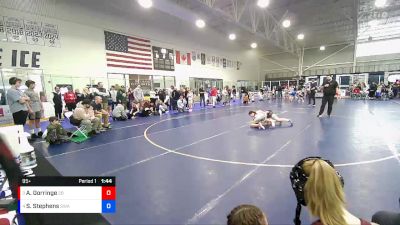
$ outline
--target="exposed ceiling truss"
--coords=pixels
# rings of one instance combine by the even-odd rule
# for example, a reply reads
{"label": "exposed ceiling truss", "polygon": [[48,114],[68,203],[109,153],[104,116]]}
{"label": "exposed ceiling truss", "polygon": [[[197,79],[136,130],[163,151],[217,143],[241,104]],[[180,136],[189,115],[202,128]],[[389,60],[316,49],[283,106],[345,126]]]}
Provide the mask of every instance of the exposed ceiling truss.
{"label": "exposed ceiling truss", "polygon": [[286,16],[287,12],[277,19],[266,9],[262,9],[257,6],[255,0],[236,0],[222,1],[222,3],[215,0],[196,0],[207,6],[227,20],[236,24],[242,28],[270,42],[284,51],[296,55],[298,55],[300,47],[293,36],[282,27],[282,21]]}

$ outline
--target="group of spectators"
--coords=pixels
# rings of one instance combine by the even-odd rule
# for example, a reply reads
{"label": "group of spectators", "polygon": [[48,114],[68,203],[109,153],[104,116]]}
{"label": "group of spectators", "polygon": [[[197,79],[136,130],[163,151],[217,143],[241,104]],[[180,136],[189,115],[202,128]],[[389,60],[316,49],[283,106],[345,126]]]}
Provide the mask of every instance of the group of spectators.
{"label": "group of spectators", "polygon": [[70,87],[67,87],[67,92],[61,94],[60,87],[55,87],[53,94],[53,100],[55,113],[55,117],[50,118],[50,124],[47,130],[51,130],[52,137],[48,137],[50,143],[60,143],[66,140],[66,131],[62,129],[60,121],[67,110],[74,113],[68,118],[72,124],[81,127],[82,125],[89,134],[97,134],[105,131],[110,128],[110,116],[113,120],[122,121],[132,119],[139,117],[145,117],[153,115],[162,115],[171,111],[179,112],[192,111],[196,96],[200,99],[200,107],[205,108],[207,104],[214,107],[222,101],[222,105],[229,105],[231,101],[232,95],[236,96],[236,88],[225,87],[222,91],[214,87],[206,91],[202,86],[198,91],[198,96],[189,88],[184,88],[178,89],[172,86],[168,89],[150,90],[147,99],[140,85],[134,88],[126,90],[123,86],[115,85],[108,90],[104,88],[103,83],[99,82],[96,87],[90,88],[84,88],[82,92],[78,89],[74,90]]}
{"label": "group of spectators", "polygon": [[353,94],[364,94],[365,92],[365,97],[367,97],[367,94],[369,99],[391,98],[397,98],[399,97],[400,87],[400,82],[398,79],[398,81],[391,83],[385,84],[382,82],[378,84],[375,82],[373,82],[369,85],[364,82],[356,82],[350,86],[349,91]]}

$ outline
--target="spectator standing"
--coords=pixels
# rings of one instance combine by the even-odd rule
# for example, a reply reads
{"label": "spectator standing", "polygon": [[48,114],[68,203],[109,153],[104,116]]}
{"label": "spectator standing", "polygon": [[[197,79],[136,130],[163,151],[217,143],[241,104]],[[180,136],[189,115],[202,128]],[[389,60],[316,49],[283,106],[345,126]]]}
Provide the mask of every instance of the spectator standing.
{"label": "spectator standing", "polygon": [[137,103],[137,107],[140,108],[141,108],[144,100],[144,97],[143,90],[142,90],[140,85],[139,85],[133,90],[134,100],[136,105]]}
{"label": "spectator standing", "polygon": [[158,97],[160,101],[164,102],[166,98],[166,94],[164,89],[160,89],[158,92]]}
{"label": "spectator standing", "polygon": [[203,104],[204,109],[206,107],[205,98],[205,91],[202,85],[199,89],[200,101],[200,107],[202,107],[202,102]]}
{"label": "spectator standing", "polygon": [[77,97],[76,102],[77,103],[83,101],[85,97],[83,93],[82,92],[81,94],[79,89],[76,89],[75,91],[76,99]]}
{"label": "spectator standing", "polygon": [[28,107],[27,105],[29,100],[30,100],[28,96],[26,96],[23,92],[19,90],[21,83],[22,80],[16,77],[11,77],[9,80],[9,85],[10,83],[11,87],[7,92],[7,101],[9,105],[11,113],[12,113],[13,119],[15,125],[25,125],[28,114]]}
{"label": "spectator standing", "polygon": [[83,87],[83,93],[84,99],[89,99],[87,100],[92,101],[94,98],[93,94],[90,92],[89,88],[85,87],[84,89]]}
{"label": "spectator standing", "polygon": [[149,94],[150,96],[150,102],[152,103],[153,107],[153,111],[155,111],[156,107],[155,108],[156,104],[156,100],[159,98],[155,95],[157,94],[157,90],[150,90]]}
{"label": "spectator standing", "polygon": [[193,90],[188,89],[188,92],[187,97],[188,101],[187,105],[188,103],[189,112],[192,112],[194,101],[194,95],[192,91]]}
{"label": "spectator standing", "polygon": [[283,89],[281,85],[278,85],[277,90],[277,98],[282,98],[282,91]]}
{"label": "spectator standing", "polygon": [[60,89],[57,85],[54,89],[53,96],[53,100],[55,112],[55,116],[60,120],[62,119],[62,107],[63,103],[62,100],[62,96],[60,92]]}
{"label": "spectator standing", "polygon": [[68,111],[72,111],[76,108],[77,98],[74,92],[73,91],[71,86],[68,86],[67,88],[68,90],[69,91],[64,94],[64,99],[66,106],[68,110]]}
{"label": "spectator standing", "polygon": [[212,103],[214,109],[216,104],[218,91],[217,89],[214,85],[212,89],[211,90],[211,94],[210,92]]}
{"label": "spectator standing", "polygon": [[373,81],[369,88],[369,97],[370,99],[375,98],[376,92],[378,88],[377,84],[374,82]]}
{"label": "spectator standing", "polygon": [[[41,116],[42,118],[43,107],[42,103],[40,100],[38,93],[36,93],[34,89],[35,87],[35,82],[31,80],[26,80],[25,85],[29,88],[25,91],[25,95],[26,95],[31,99],[28,101],[29,117],[28,115],[29,121],[29,125],[31,137],[34,138],[42,137],[43,133],[41,129],[40,122]],[[36,127],[36,131],[35,133],[35,129]]]}
{"label": "spectator standing", "polygon": [[175,89],[174,86],[171,86],[172,93],[171,94],[171,99],[170,99],[172,107],[172,110],[177,110],[177,102],[180,98],[181,95],[180,94],[178,91],[178,90]]}
{"label": "spectator standing", "polygon": [[237,96],[235,95],[237,95],[237,91],[235,86],[232,86],[232,98],[234,103],[235,101]]}
{"label": "spectator standing", "polygon": [[317,88],[317,84],[316,80],[312,80],[310,83],[310,90],[308,98],[309,96],[309,105],[311,105],[311,100],[313,100],[313,105],[311,106],[315,107],[315,99],[316,101],[315,97]]}
{"label": "spectator standing", "polygon": [[110,92],[110,96],[112,101],[112,110],[114,110],[114,109],[117,104],[117,91],[115,87],[116,86],[111,86]]}

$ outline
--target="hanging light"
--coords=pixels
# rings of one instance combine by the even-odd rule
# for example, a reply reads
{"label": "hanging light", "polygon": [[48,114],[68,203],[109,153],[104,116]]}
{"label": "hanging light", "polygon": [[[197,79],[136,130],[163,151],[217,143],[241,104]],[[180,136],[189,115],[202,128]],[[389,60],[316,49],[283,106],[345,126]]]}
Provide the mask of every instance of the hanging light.
{"label": "hanging light", "polygon": [[269,4],[269,0],[258,0],[257,3],[257,4],[260,8],[264,8],[268,7]]}
{"label": "hanging light", "polygon": [[199,20],[196,20],[196,26],[200,28],[204,28],[205,26],[205,21],[201,19],[197,19]]}
{"label": "hanging light", "polygon": [[251,44],[251,48],[254,48],[252,49],[257,48],[257,42],[256,44],[255,42]]}
{"label": "hanging light", "polygon": [[305,36],[303,35],[305,34],[301,33],[297,35],[297,39],[299,40],[303,40]]}
{"label": "hanging light", "polygon": [[231,40],[235,40],[236,39],[236,35],[232,33],[232,34],[229,35],[229,39]]}
{"label": "hanging light", "polygon": [[323,51],[325,50],[325,46],[320,46],[320,50]]}
{"label": "hanging light", "polygon": [[139,5],[140,5],[144,8],[148,8],[152,7],[153,3],[153,1],[151,0],[138,0]]}
{"label": "hanging light", "polygon": [[287,19],[283,21],[282,24],[284,28],[286,28],[290,27],[291,23],[291,21]]}
{"label": "hanging light", "polygon": [[386,2],[388,1],[384,0],[375,0],[375,6],[379,8],[381,8],[386,6]]}

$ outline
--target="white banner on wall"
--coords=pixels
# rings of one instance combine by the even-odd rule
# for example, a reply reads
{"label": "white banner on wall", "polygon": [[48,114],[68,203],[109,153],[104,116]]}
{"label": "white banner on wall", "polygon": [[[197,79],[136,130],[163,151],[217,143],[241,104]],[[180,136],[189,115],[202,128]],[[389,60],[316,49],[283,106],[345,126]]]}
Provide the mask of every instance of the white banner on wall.
{"label": "white banner on wall", "polygon": [[8,41],[12,42],[25,43],[26,43],[26,37],[25,37],[23,21],[20,19],[12,17],[4,17],[4,20],[7,37]]}
{"label": "white banner on wall", "polygon": [[45,39],[45,45],[51,47],[59,47],[61,46],[60,41],[59,33],[57,25],[45,23],[44,22],[42,26],[44,41]]}
{"label": "white banner on wall", "polygon": [[0,16],[0,41],[7,41],[7,36],[5,30],[5,28],[4,24],[3,17]]}
{"label": "white banner on wall", "polygon": [[44,45],[44,42],[42,30],[42,23],[40,22],[24,20],[25,32],[27,43],[33,45]]}

